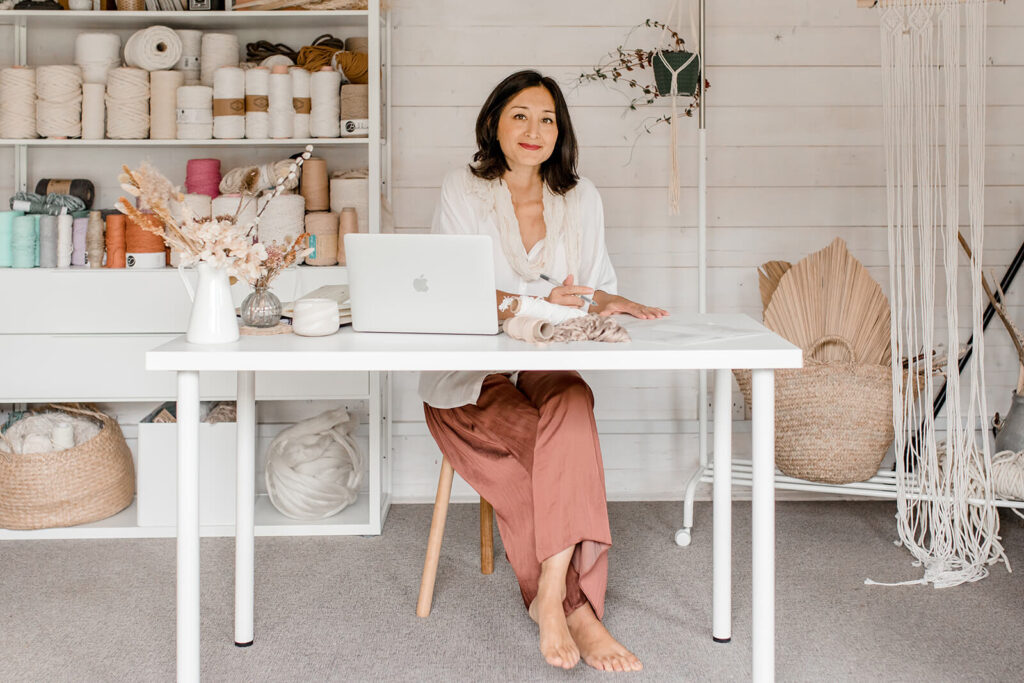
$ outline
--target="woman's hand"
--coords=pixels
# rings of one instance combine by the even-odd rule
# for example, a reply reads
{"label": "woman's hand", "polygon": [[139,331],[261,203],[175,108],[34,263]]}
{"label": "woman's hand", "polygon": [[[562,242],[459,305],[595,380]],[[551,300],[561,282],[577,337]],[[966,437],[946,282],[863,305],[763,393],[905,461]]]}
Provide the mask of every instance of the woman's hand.
{"label": "woman's hand", "polygon": [[546,298],[544,299],[551,303],[576,308],[581,308],[587,304],[577,295],[581,294],[588,295],[593,295],[594,291],[592,288],[573,285],[573,276],[571,273],[564,281],[562,286],[558,286],[554,287]]}
{"label": "woman's hand", "polygon": [[610,296],[607,300],[602,302],[595,312],[603,316],[609,316],[615,314],[627,314],[640,319],[655,319],[669,316],[669,313],[663,309],[643,305],[620,296]]}

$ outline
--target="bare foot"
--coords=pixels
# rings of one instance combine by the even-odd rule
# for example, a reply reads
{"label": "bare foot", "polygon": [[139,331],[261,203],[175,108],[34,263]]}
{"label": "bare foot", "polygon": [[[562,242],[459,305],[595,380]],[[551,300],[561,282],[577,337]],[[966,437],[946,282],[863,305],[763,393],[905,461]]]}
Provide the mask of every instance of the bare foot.
{"label": "bare foot", "polygon": [[539,625],[540,640],[539,644],[541,652],[548,664],[565,669],[573,669],[580,659],[580,652],[569,630],[562,605],[562,598],[557,595],[549,596],[539,593],[528,609],[531,618]]}
{"label": "bare foot", "polygon": [[590,666],[598,670],[619,672],[628,671],[640,671],[643,667],[639,659],[613,638],[595,614],[589,603],[585,603],[566,618],[568,629],[578,647],[583,660]]}

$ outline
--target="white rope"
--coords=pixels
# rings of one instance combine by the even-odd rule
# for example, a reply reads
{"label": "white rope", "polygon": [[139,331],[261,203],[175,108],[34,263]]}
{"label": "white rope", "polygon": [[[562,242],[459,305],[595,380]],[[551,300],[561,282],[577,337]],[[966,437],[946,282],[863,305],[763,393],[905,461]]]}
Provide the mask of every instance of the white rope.
{"label": "white rope", "polygon": [[24,67],[11,67],[0,70],[0,139],[27,139],[36,137],[36,70]]}
{"label": "white rope", "polygon": [[152,26],[137,31],[130,36],[124,47],[124,58],[126,65],[143,69],[148,71],[165,70],[173,68],[180,61],[183,51],[181,38],[174,30],[164,26]]}
{"label": "white rope", "polygon": [[107,81],[106,107],[107,137],[111,139],[145,139],[149,137],[150,123],[150,99],[149,72],[143,69],[128,67],[120,67],[111,70],[108,74]]}
{"label": "white rope", "polygon": [[[1006,559],[998,540],[998,513],[993,504],[992,463],[986,438],[976,439],[976,428],[988,413],[984,395],[981,274],[978,256],[983,252],[985,0],[937,3],[933,0],[909,0],[880,10],[883,84],[883,121],[887,170],[887,206],[890,267],[891,338],[893,358],[923,357],[908,373],[893,372],[893,416],[896,438],[898,529],[901,540],[925,571],[922,579],[910,582],[944,587],[985,578],[990,564]],[[971,261],[970,327],[974,335],[974,354],[964,376],[949,371],[947,379],[947,434],[938,442],[933,408],[936,348],[959,348],[958,239],[961,103],[966,111],[970,232],[970,241],[976,258]],[[936,308],[946,317],[945,328],[936,331]],[[966,81],[966,99],[961,102],[961,60]],[[945,295],[945,309],[934,299],[937,289]],[[960,49],[962,36],[966,50],[962,58]],[[961,11],[966,29],[961,37]]]}
{"label": "white rope", "polygon": [[80,137],[81,130],[82,73],[78,65],[48,65],[39,67],[36,71],[36,125],[38,133],[41,137],[70,138]]}

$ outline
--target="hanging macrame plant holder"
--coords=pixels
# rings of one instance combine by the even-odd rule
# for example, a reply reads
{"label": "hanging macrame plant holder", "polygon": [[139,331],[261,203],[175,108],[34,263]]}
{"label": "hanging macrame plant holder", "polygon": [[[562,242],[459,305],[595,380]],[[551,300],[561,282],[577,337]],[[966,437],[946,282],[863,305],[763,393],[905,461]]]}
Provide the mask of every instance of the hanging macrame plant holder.
{"label": "hanging macrame plant holder", "polygon": [[[659,95],[664,96],[692,96],[697,93],[701,67],[701,61],[698,54],[685,51],[660,51],[655,56],[653,63],[655,82]],[[673,75],[675,79],[675,91],[673,91]]]}
{"label": "hanging macrame plant holder", "polygon": [[[701,60],[699,54],[680,50],[666,50],[661,48],[666,42],[666,33],[677,15],[682,18],[682,0],[678,0],[673,5],[658,43],[659,47],[653,52],[652,63],[655,75],[655,84],[659,94],[671,99],[670,135],[671,155],[671,172],[669,182],[669,202],[671,215],[678,215],[680,211],[680,177],[678,159],[678,97],[683,96],[693,96],[699,87],[701,75]],[[691,36],[696,36],[696,22],[693,12],[695,6],[690,1]]]}

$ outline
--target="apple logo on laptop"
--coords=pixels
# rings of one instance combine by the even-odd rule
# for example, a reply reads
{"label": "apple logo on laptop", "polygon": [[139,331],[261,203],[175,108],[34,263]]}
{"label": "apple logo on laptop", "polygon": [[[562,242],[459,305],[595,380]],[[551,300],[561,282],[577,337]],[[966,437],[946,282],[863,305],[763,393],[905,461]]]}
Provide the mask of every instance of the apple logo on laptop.
{"label": "apple logo on laptop", "polygon": [[427,292],[429,288],[428,285],[427,280],[424,275],[421,274],[421,276],[413,280],[413,287],[415,291],[420,292]]}

